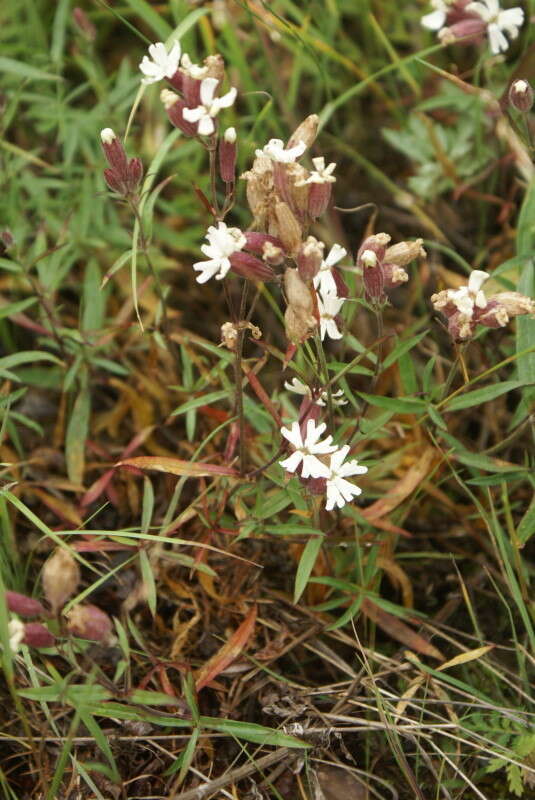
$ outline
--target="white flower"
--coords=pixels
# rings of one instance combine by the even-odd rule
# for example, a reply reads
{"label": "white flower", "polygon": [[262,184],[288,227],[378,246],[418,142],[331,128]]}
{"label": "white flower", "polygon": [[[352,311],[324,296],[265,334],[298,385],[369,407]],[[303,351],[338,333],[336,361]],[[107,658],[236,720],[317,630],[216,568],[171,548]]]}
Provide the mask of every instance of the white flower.
{"label": "white flower", "polygon": [[426,28],[430,30],[439,30],[444,26],[448,12],[453,0],[431,0],[431,6],[436,10],[424,16],[421,20],[421,24]]}
{"label": "white flower", "polygon": [[347,251],[340,244],[334,244],[325,259],[323,260],[318,273],[314,279],[314,287],[323,294],[337,294],[337,286],[332,273],[332,267],[347,255]]}
{"label": "white flower", "polygon": [[311,477],[316,478],[329,476],[330,471],[326,464],[318,459],[316,455],[327,455],[337,450],[336,445],[332,445],[332,436],[330,435],[323,440],[319,439],[326,429],[325,422],[316,427],[316,422],[312,419],[308,419],[306,429],[306,436],[303,440],[298,420],[292,423],[291,429],[281,428],[281,434],[294,446],[295,450],[287,459],[279,462],[287,472],[295,472],[300,465],[302,465],[301,476],[305,478]]}
{"label": "white flower", "polygon": [[139,65],[139,68],[145,77],[141,80],[143,84],[152,84],[164,79],[173,77],[179,66],[181,51],[181,46],[179,41],[175,40],[169,53],[164,43],[158,42],[149,46],[150,59],[146,54]]}
{"label": "white flower", "polygon": [[524,21],[524,10],[520,7],[503,10],[500,9],[499,0],[478,0],[467,5],[466,11],[478,14],[487,24],[487,31],[491,52],[496,55],[507,50],[509,46],[505,33],[512,39],[517,38],[520,28]]}
{"label": "white flower", "polygon": [[258,157],[266,156],[274,161],[282,163],[292,163],[302,156],[307,148],[305,142],[301,141],[296,145],[289,149],[285,149],[283,141],[279,139],[272,139],[261,149],[257,149],[254,154]]}
{"label": "white flower", "polygon": [[481,288],[482,284],[490,277],[486,272],[479,270],[473,270],[469,278],[468,285],[460,287],[457,291],[450,291],[449,298],[456,307],[457,310],[471,319],[473,316],[475,305],[479,308],[486,308],[487,302],[485,295]]}
{"label": "white flower", "polygon": [[206,77],[208,70],[208,66],[200,66],[192,62],[188,54],[184,53],[180,62],[182,71],[188,76],[197,80],[201,80]]}
{"label": "white flower", "polygon": [[207,136],[213,134],[215,130],[215,125],[213,120],[218,114],[222,108],[228,108],[234,104],[237,94],[237,90],[233,87],[224,95],[220,97],[214,97],[214,94],[220,82],[216,78],[206,77],[201,81],[200,94],[201,104],[193,109],[185,108],[183,111],[183,117],[189,122],[198,124],[197,130],[200,135]]}
{"label": "white flower", "polygon": [[246,245],[246,238],[239,228],[230,228],[223,222],[219,222],[217,227],[209,226],[206,236],[209,243],[201,246],[201,250],[204,255],[208,256],[209,260],[195,263],[192,268],[201,273],[196,279],[198,283],[204,283],[214,276],[218,279],[224,278],[231,267],[230,257],[233,253],[241,250]]}
{"label": "white flower", "polygon": [[340,298],[333,294],[318,294],[318,307],[320,315],[320,334],[322,340],[327,336],[333,339],[338,339],[342,338],[342,333],[338,330],[335,318],[339,312],[344,302],[344,298]]}
{"label": "white flower", "polygon": [[333,162],[326,166],[324,157],[319,157],[311,159],[316,169],[312,171],[307,179],[301,183],[296,181],[296,186],[315,183],[320,184],[336,182],[336,178],[332,174],[337,164]]}
{"label": "white flower", "polygon": [[[312,393],[310,387],[303,383],[296,377],[294,377],[291,382],[286,381],[283,386],[289,391],[306,397],[312,398]],[[341,406],[346,405],[348,401],[344,397],[344,393],[342,389],[331,393],[331,398],[334,406]],[[318,399],[315,399],[315,404],[319,406],[324,407],[328,398],[328,394],[327,391],[322,391]]]}
{"label": "white flower", "polygon": [[344,461],[350,449],[348,445],[343,446],[345,447],[340,448],[330,456],[330,468],[326,486],[327,495],[326,510],[332,510],[336,505],[339,509],[352,500],[354,496],[360,495],[362,490],[357,486],[346,479],[346,477],[367,473],[367,467],[359,466],[357,460]]}
{"label": "white flower", "polygon": [[13,653],[17,653],[23,641],[25,634],[25,627],[23,622],[16,618],[12,618],[8,624],[9,646]]}

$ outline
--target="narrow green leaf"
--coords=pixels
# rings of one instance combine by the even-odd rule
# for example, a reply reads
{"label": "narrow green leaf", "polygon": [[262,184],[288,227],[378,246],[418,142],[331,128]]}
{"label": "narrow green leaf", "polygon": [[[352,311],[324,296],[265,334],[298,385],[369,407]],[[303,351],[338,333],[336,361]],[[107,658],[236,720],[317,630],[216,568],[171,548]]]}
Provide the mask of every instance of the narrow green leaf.
{"label": "narrow green leaf", "polygon": [[0,73],[8,73],[13,74],[23,79],[52,81],[63,80],[60,76],[49,73],[22,62],[6,57],[0,57]]}
{"label": "narrow green leaf", "polygon": [[360,392],[359,396],[369,403],[370,405],[392,411],[396,413],[411,414],[422,413],[425,409],[425,401],[415,398],[410,398],[406,397],[398,398],[385,397],[378,395],[372,395]]}
{"label": "narrow green leaf", "polygon": [[172,416],[183,414],[189,411],[200,407],[201,406],[207,405],[229,398],[229,392],[226,390],[219,390],[191,399],[177,408],[172,412]]}
{"label": "narrow green leaf", "polygon": [[507,381],[495,384],[454,397],[446,406],[446,411],[453,411],[460,410],[483,404],[522,386],[525,382],[517,380],[512,381]]}
{"label": "narrow green leaf", "polygon": [[20,313],[36,303],[38,298],[34,297],[31,297],[20,301],[8,304],[4,306],[0,307],[0,319],[3,319],[12,315]]}
{"label": "narrow green leaf", "polygon": [[165,41],[169,37],[172,32],[171,25],[145,0],[125,0],[132,9],[152,30],[160,40]]}
{"label": "narrow green leaf", "polygon": [[404,341],[398,341],[391,353],[386,357],[382,365],[383,371],[396,362],[401,356],[409,351],[413,348],[428,334],[427,328],[425,331]]}
{"label": "narrow green leaf", "polygon": [[321,535],[316,535],[309,539],[302,553],[296,573],[294,591],[294,603],[297,603],[306,587],[318,555],[322,546],[324,537]]}
{"label": "narrow green leaf", "polygon": [[528,540],[532,537],[535,532],[535,495],[520,522],[517,529],[517,537],[521,546],[524,546]]}
{"label": "narrow green leaf", "polygon": [[149,529],[152,517],[154,506],[154,492],[151,480],[148,476],[144,476],[144,489],[142,505],[142,510],[141,533],[146,534]]}
{"label": "narrow green leaf", "polygon": [[67,471],[70,481],[76,484],[82,484],[85,465],[85,445],[88,434],[90,414],[91,400],[89,388],[87,384],[80,389],[73,407],[67,428],[65,442]]}
{"label": "narrow green leaf", "polygon": [[146,551],[142,549],[139,553],[141,574],[142,576],[146,593],[147,603],[152,615],[154,616],[156,612],[157,596],[156,586],[152,566],[147,555]]}

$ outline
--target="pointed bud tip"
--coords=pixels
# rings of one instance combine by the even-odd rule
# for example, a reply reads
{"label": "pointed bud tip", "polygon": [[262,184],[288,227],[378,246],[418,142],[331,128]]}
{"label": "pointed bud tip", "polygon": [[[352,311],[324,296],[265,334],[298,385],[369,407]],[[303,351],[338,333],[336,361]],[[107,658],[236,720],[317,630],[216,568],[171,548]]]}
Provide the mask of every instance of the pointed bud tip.
{"label": "pointed bud tip", "polygon": [[237,135],[236,131],[234,127],[230,127],[225,131],[224,136],[224,140],[229,144],[233,144],[235,143],[237,139]]}
{"label": "pointed bud tip", "polygon": [[114,132],[111,128],[106,128],[101,130],[100,136],[103,144],[108,145],[112,144],[116,138],[116,134]]}

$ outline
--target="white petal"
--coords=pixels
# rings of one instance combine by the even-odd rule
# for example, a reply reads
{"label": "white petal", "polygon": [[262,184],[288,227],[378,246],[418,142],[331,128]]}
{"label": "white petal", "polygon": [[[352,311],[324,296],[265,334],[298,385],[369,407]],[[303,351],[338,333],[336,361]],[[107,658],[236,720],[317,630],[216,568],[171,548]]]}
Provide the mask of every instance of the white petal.
{"label": "white petal", "polygon": [[206,109],[201,105],[193,109],[189,108],[184,108],[182,112],[183,118],[188,121],[194,123],[199,122],[206,114]]}
{"label": "white petal", "polygon": [[473,270],[470,275],[468,283],[468,288],[470,292],[475,293],[479,291],[484,283],[490,277],[489,274],[481,270]]}
{"label": "white petal", "polygon": [[279,463],[286,471],[291,472],[295,472],[299,465],[303,459],[303,455],[301,451],[296,451],[283,461],[279,461]]}
{"label": "white petal", "polygon": [[219,81],[215,78],[209,77],[202,79],[201,84],[200,93],[201,103],[206,106],[210,106],[213,100],[215,89],[217,88]]}
{"label": "white petal", "polygon": [[329,294],[336,294],[337,290],[336,282],[330,270],[321,270],[314,279],[314,287],[324,295]]}
{"label": "white petal", "polygon": [[219,262],[214,260],[199,262],[193,264],[193,269],[201,273],[196,279],[198,283],[205,283],[216,274],[219,270]]}
{"label": "white petal", "polygon": [[215,130],[215,126],[213,121],[211,117],[205,114],[200,120],[198,126],[198,132],[200,135],[207,136],[211,135]]}
{"label": "white petal", "polygon": [[328,319],[326,322],[326,332],[328,336],[332,339],[338,339],[342,338],[343,334],[339,330],[334,319]]}
{"label": "white petal", "polygon": [[330,473],[327,465],[322,462],[313,454],[303,455],[303,460],[302,477],[305,478],[311,477],[316,478],[323,477],[327,478]]}
{"label": "white petal", "polygon": [[519,34],[519,30],[523,23],[524,19],[524,11],[518,7],[517,8],[509,9],[502,11],[498,14],[497,21],[498,26],[503,30],[505,30],[511,39],[515,39]]}
{"label": "white petal", "polygon": [[294,421],[290,429],[284,428],[286,427],[281,428],[281,432],[282,436],[288,440],[294,447],[299,448],[303,447],[303,441],[300,429],[299,422]]}
{"label": "white petal", "polygon": [[446,15],[444,11],[437,10],[424,16],[421,20],[421,24],[426,28],[430,30],[437,30],[441,29],[444,25],[446,20]]}
{"label": "white petal", "polygon": [[482,2],[477,0],[468,4],[466,11],[478,14],[484,21],[489,22],[491,18],[497,14],[498,10],[496,1],[496,9],[491,8],[491,0],[485,0]]}
{"label": "white petal", "polygon": [[349,445],[346,445],[340,448],[331,455],[330,468],[332,472],[337,472],[340,468],[350,449]]}
{"label": "white petal", "polygon": [[489,24],[487,30],[491,51],[495,56],[501,52],[506,52],[509,46],[509,43],[506,37],[496,24]]}
{"label": "white petal", "polygon": [[338,244],[334,244],[330,250],[327,256],[324,260],[323,264],[326,266],[331,267],[338,263],[342,259],[348,254],[345,248]]}
{"label": "white petal", "polygon": [[226,94],[216,99],[216,102],[219,108],[227,108],[233,105],[236,99],[237,95],[237,88],[232,87]]}
{"label": "white petal", "polygon": [[310,390],[308,386],[301,382],[298,378],[294,377],[291,382],[285,381],[284,386],[287,390],[300,395],[310,395]]}

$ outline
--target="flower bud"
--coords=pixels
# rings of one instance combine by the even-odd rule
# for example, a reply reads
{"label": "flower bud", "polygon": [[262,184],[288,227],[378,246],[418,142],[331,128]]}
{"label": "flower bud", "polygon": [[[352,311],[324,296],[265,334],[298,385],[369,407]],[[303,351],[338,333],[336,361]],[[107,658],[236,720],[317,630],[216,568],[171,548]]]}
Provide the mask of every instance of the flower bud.
{"label": "flower bud", "polygon": [[163,89],[160,94],[160,98],[166,110],[168,118],[175,127],[182,131],[183,134],[189,137],[196,136],[197,130],[196,125],[185,120],[183,116],[183,111],[187,106],[183,99],[168,89]]}
{"label": "flower bud", "polygon": [[93,42],[96,38],[96,29],[92,22],[89,19],[86,13],[80,7],[75,7],[72,12],[72,19],[77,28],[87,41]]}
{"label": "flower bud", "polygon": [[196,108],[201,103],[201,80],[195,78],[188,74],[182,74],[182,91],[185,103],[188,108]]}
{"label": "flower bud", "polygon": [[313,144],[317,136],[319,121],[319,117],[315,114],[311,114],[300,124],[291,136],[286,146],[288,150],[295,146],[301,141],[305,143],[308,149]]}
{"label": "flower bud", "polygon": [[106,613],[96,606],[91,604],[80,604],[73,607],[67,614],[67,628],[71,634],[80,638],[99,642],[108,643],[112,637],[112,622],[110,618]]}
{"label": "flower bud", "polygon": [[235,273],[245,278],[254,282],[267,282],[275,280],[276,276],[272,268],[252,254],[241,251],[236,251],[230,256],[231,270]]}
{"label": "flower bud", "polygon": [[286,172],[288,184],[288,192],[289,198],[288,202],[291,208],[300,220],[304,220],[308,214],[309,208],[309,203],[310,187],[307,183],[307,179],[309,174],[308,170],[300,164],[294,162],[286,165]]}
{"label": "flower bud", "polygon": [[245,232],[246,243],[245,248],[257,254],[263,254],[265,245],[269,244],[277,248],[282,248],[282,243],[278,238],[268,234],[257,232]]}
{"label": "flower bud", "polygon": [[6,251],[12,248],[15,242],[14,238],[12,234],[9,230],[6,229],[0,232],[0,239]]}
{"label": "flower bud", "polygon": [[534,102],[534,93],[532,88],[528,81],[521,79],[513,82],[510,87],[509,92],[509,101],[512,107],[521,112],[526,113],[530,111]]}
{"label": "flower bud", "polygon": [[300,246],[302,237],[302,230],[301,226],[287,204],[287,203],[280,201],[275,204],[274,211],[279,237],[287,253],[293,256],[296,254]]}
{"label": "flower bud", "polygon": [[235,173],[237,149],[236,142],[237,137],[235,128],[231,127],[226,130],[222,138],[219,142],[219,163],[221,179],[227,184],[235,182]]}
{"label": "flower bud", "polygon": [[221,327],[221,344],[225,346],[230,350],[235,350],[238,338],[238,330],[236,326],[233,322],[228,321],[224,323]]}
{"label": "flower bud", "polygon": [[43,648],[53,646],[56,640],[55,636],[41,623],[33,622],[24,624],[24,637],[22,641],[25,644],[32,647]]}
{"label": "flower bud", "polygon": [[266,241],[262,250],[262,258],[268,265],[273,267],[281,265],[285,259],[284,251],[282,247],[274,244],[270,241]]}
{"label": "flower bud", "polygon": [[332,191],[332,183],[324,182],[326,183],[312,183],[309,188],[308,207],[308,213],[312,219],[316,219],[324,214],[328,207],[330,202]]}
{"label": "flower bud", "polygon": [[38,600],[13,591],[6,591],[6,602],[8,610],[23,616],[33,616],[45,614],[45,610],[43,606]]}
{"label": "flower bud", "polygon": [[467,17],[461,20],[441,29],[438,33],[438,37],[442,45],[448,45],[456,43],[470,44],[482,37],[487,28],[487,23],[478,15],[471,17]]}
{"label": "flower bud", "polygon": [[67,550],[58,547],[44,564],[42,575],[42,580],[44,595],[51,607],[53,613],[57,613],[69,598],[75,593],[80,581],[80,571],[77,563]]}
{"label": "flower bud", "polygon": [[389,263],[404,267],[416,258],[423,258],[427,255],[422,245],[424,240],[420,239],[412,241],[404,241],[387,248],[385,253],[384,260]]}
{"label": "flower bud", "polygon": [[392,263],[383,263],[383,273],[384,289],[390,289],[395,288],[403,283],[408,281],[409,277],[404,268]]}
{"label": "flower bud", "polygon": [[385,280],[383,268],[383,262],[386,250],[386,246],[390,240],[390,236],[384,233],[380,233],[367,237],[359,249],[357,256],[357,265],[362,271],[362,276],[366,295],[368,299],[377,302],[382,302],[384,299]]}
{"label": "flower bud", "polygon": [[128,167],[127,157],[122,143],[111,128],[106,128],[101,131],[101,141],[104,154],[109,165],[123,181],[127,176],[127,165]]}
{"label": "flower bud", "polygon": [[462,341],[468,339],[473,335],[475,328],[475,323],[473,318],[461,312],[457,311],[448,318],[448,330],[450,334],[455,341]]}
{"label": "flower bud", "polygon": [[512,292],[500,292],[495,297],[496,301],[502,306],[504,307],[510,317],[527,314],[535,314],[535,301],[532,299],[518,292],[510,291]]}
{"label": "flower bud", "polygon": [[203,63],[206,68],[206,77],[216,78],[221,84],[224,80],[225,76],[225,63],[221,54],[217,53],[206,57],[203,62]]}
{"label": "flower bud", "polygon": [[318,273],[322,263],[325,244],[310,235],[301,246],[297,255],[297,264],[300,277],[305,281],[311,281]]}
{"label": "flower bud", "polygon": [[477,322],[487,327],[496,328],[505,327],[509,321],[509,316],[505,307],[498,302],[490,300],[487,304],[486,308],[477,316]]}
{"label": "flower bud", "polygon": [[136,157],[131,159],[128,164],[128,187],[131,192],[134,192],[137,188],[143,176],[143,166],[141,160]]}

